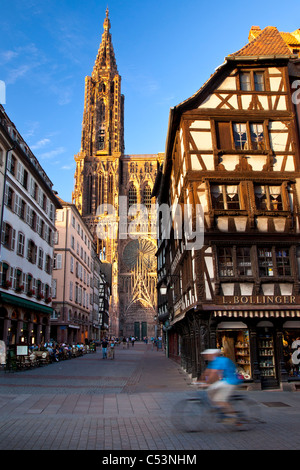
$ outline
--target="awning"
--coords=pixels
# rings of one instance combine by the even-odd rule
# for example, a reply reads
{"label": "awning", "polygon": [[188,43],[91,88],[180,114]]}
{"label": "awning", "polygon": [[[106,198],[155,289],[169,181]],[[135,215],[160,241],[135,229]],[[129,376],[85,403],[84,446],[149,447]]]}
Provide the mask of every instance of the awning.
{"label": "awning", "polygon": [[222,317],[239,318],[237,317],[246,318],[300,318],[300,310],[217,310],[213,312],[213,317]]}
{"label": "awning", "polygon": [[2,302],[14,305],[30,310],[34,310],[39,312],[42,313],[52,314],[53,310],[53,308],[39,304],[23,298],[13,295],[2,292],[1,291],[0,296]]}

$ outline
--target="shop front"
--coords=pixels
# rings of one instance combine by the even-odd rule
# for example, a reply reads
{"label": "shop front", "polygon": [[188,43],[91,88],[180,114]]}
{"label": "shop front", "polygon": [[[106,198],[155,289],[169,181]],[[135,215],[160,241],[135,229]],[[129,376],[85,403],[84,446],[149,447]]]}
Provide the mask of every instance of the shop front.
{"label": "shop front", "polygon": [[295,389],[300,388],[300,310],[273,310],[220,310],[211,312],[212,320],[211,338],[215,338],[216,346],[221,349],[223,354],[233,360],[236,365],[239,376],[248,389],[274,389],[278,388]]}

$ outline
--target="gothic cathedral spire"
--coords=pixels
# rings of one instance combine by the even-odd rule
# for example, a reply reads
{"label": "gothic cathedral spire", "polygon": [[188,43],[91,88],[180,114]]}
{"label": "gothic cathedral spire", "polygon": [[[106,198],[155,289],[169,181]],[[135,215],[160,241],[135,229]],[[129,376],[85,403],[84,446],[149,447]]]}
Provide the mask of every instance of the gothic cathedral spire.
{"label": "gothic cathedral spire", "polygon": [[75,157],[76,164],[75,185],[73,196],[73,200],[82,216],[87,218],[87,222],[93,234],[96,222],[95,218],[98,206],[107,203],[114,203],[115,195],[114,187],[117,188],[119,160],[124,153],[124,97],[121,93],[121,78],[118,72],[111,38],[109,13],[107,8],[103,26],[104,30],[93,70],[91,76],[87,76],[85,82],[85,95],[82,127],[81,150]]}
{"label": "gothic cathedral spire", "polygon": [[118,72],[112,41],[110,30],[110,22],[107,9],[103,27],[104,31],[91,77],[86,77],[84,110],[83,121],[81,151],[85,156],[100,155],[121,155],[124,151],[124,98],[121,94],[121,78]]}

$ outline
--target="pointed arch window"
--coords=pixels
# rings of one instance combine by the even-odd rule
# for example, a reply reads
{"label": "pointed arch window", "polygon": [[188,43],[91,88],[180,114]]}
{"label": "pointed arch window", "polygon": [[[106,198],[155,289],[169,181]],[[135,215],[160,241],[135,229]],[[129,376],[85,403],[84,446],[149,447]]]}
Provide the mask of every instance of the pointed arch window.
{"label": "pointed arch window", "polygon": [[151,189],[149,185],[147,184],[146,184],[143,190],[143,205],[149,210],[151,207]]}
{"label": "pointed arch window", "polygon": [[105,187],[104,175],[101,173],[98,178],[98,205],[104,204],[104,185]]}
{"label": "pointed arch window", "polygon": [[112,174],[110,174],[108,178],[108,202],[109,204],[113,204],[114,185],[114,175]]}
{"label": "pointed arch window", "polygon": [[134,185],[132,184],[129,189],[128,196],[128,206],[130,207],[135,204],[137,204],[137,191]]}

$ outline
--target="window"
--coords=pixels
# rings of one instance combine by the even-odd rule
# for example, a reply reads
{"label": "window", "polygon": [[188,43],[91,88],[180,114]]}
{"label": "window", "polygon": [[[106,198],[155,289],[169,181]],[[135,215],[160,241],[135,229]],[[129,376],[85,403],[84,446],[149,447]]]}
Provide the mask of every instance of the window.
{"label": "window", "polygon": [[1,238],[1,241],[4,247],[10,250],[14,250],[15,246],[15,236],[16,232],[8,223],[4,222],[3,223]]}
{"label": "window", "polygon": [[59,242],[59,232],[57,231],[55,232],[54,233],[54,244],[58,244]]}
{"label": "window", "polygon": [[233,123],[227,122],[216,122],[217,144],[219,150],[233,150],[262,151],[266,149],[266,141],[265,136],[264,123],[242,122],[237,122]]}
{"label": "window", "polygon": [[40,248],[39,247],[38,260],[38,267],[41,269],[43,269],[44,253],[42,249]]}
{"label": "window", "polygon": [[21,203],[20,214],[19,214],[21,219],[25,221],[26,208],[26,204],[24,200],[22,198]]}
{"label": "window", "polygon": [[108,178],[108,204],[113,204],[114,200],[114,175],[112,174],[110,174]]}
{"label": "window", "polygon": [[57,288],[57,281],[56,279],[52,279],[52,298],[56,298]]}
{"label": "window", "polygon": [[238,190],[238,185],[211,185],[211,192],[212,206],[214,209],[218,209],[223,210],[221,209],[231,210],[240,209]]}
{"label": "window", "polygon": [[27,170],[24,169],[23,180],[23,186],[27,191],[28,187],[28,174]]}
{"label": "window", "polygon": [[11,210],[13,209],[14,199],[14,192],[12,188],[10,186],[6,185],[5,190],[5,203]]}
{"label": "window", "polygon": [[254,189],[256,208],[259,210],[269,210],[278,211],[283,210],[282,198],[281,191],[281,185],[276,186],[256,185],[255,184]]}
{"label": "window", "polygon": [[243,72],[245,73],[240,73],[240,86],[241,90],[246,91],[251,91],[251,77],[250,72]]}
{"label": "window", "polygon": [[19,232],[18,235],[17,250],[17,254],[20,256],[24,256],[24,252],[25,238],[24,234],[21,232]]}
{"label": "window", "polygon": [[145,207],[149,210],[151,207],[151,189],[149,185],[148,184],[144,187],[143,194],[143,203]]}
{"label": "window", "polygon": [[271,248],[258,248],[258,257],[259,275],[260,277],[269,276],[273,276],[274,274],[274,266]]}
{"label": "window", "polygon": [[219,268],[219,272],[220,276],[224,276],[225,277],[234,275],[233,264],[233,249],[230,247],[227,247],[223,248],[219,248],[218,253]]}
{"label": "window", "polygon": [[6,263],[2,263],[2,269],[1,282],[1,286],[4,287],[8,287],[9,285],[10,280],[9,279],[9,267]]}
{"label": "window", "polygon": [[252,269],[250,253],[250,247],[237,247],[236,251],[237,267],[237,275],[240,276],[252,276]]}
{"label": "window", "polygon": [[243,91],[264,91],[265,89],[264,72],[262,71],[251,71],[247,72],[240,72],[239,76],[240,80],[240,89]]}
{"label": "window", "polygon": [[53,269],[62,269],[62,254],[56,254],[54,255],[53,264]]}
{"label": "window", "polygon": [[30,224],[31,228],[35,231],[37,227],[37,216],[36,212],[32,210],[31,213]]}
{"label": "window", "polygon": [[16,167],[17,162],[15,157],[14,156],[14,155],[9,152],[8,154],[7,163],[7,169],[11,174],[15,175]]}
{"label": "window", "polygon": [[254,77],[254,87],[255,91],[263,91],[265,90],[264,79],[264,73],[262,72],[255,72],[253,73]]}
{"label": "window", "polygon": [[20,269],[16,269],[15,272],[15,288],[17,292],[21,292],[24,288],[23,282],[23,274],[21,270]]}
{"label": "window", "polygon": [[34,179],[32,178],[31,177],[30,193],[32,197],[36,200],[37,200],[38,186]]}
{"label": "window", "polygon": [[243,149],[247,148],[247,133],[246,124],[233,124],[233,131],[235,148],[238,149]]}
{"label": "window", "polygon": [[235,246],[231,247],[223,247],[218,249],[218,259],[219,273],[220,277],[248,277],[253,275],[252,265],[251,258],[251,248],[248,246]]}
{"label": "window", "polygon": [[47,254],[46,256],[45,263],[45,272],[49,274],[51,274],[52,270],[52,260],[50,256],[50,255]]}
{"label": "window", "polygon": [[254,150],[263,150],[265,149],[264,138],[263,125],[261,124],[250,124],[251,145],[251,149]]}
{"label": "window", "polygon": [[128,206],[130,207],[135,204],[137,204],[137,191],[134,185],[131,185],[130,189],[129,187],[128,198]]}
{"label": "window", "polygon": [[275,249],[276,260],[277,270],[278,276],[290,276],[291,274],[291,268],[290,264],[289,251],[286,247],[282,249]]}
{"label": "window", "polygon": [[258,247],[258,257],[259,275],[260,277],[283,276],[291,276],[291,269],[289,249],[288,248],[268,247]]}
{"label": "window", "polygon": [[32,264],[36,264],[37,252],[37,247],[35,244],[33,240],[28,240],[27,255],[27,257],[28,261],[32,263]]}
{"label": "window", "polygon": [[263,124],[254,123],[250,123],[250,139],[249,137],[249,133],[247,130],[247,125],[244,123],[233,123],[233,129],[234,141],[235,149],[254,150],[264,150],[265,148],[264,135]]}

